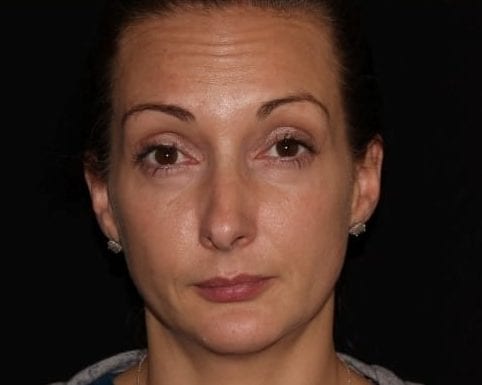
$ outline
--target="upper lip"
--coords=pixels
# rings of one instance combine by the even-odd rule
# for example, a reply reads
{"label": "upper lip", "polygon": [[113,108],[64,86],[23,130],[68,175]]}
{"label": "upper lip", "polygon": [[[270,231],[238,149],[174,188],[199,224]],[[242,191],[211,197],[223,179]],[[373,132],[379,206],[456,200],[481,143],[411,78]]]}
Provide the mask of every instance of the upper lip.
{"label": "upper lip", "polygon": [[226,287],[249,283],[260,282],[258,281],[269,279],[270,277],[258,275],[240,274],[231,278],[219,277],[214,277],[204,281],[194,284],[199,287],[208,288]]}

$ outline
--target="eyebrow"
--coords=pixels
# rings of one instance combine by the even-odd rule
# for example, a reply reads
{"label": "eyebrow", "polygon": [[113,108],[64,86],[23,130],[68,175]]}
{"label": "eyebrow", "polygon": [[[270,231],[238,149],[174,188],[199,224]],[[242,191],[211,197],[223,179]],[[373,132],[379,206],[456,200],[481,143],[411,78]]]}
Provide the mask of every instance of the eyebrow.
{"label": "eyebrow", "polygon": [[[144,111],[157,111],[174,117],[184,122],[192,122],[196,120],[194,114],[182,107],[173,104],[151,103],[142,104],[136,105],[130,109],[122,116],[121,124],[123,127],[125,123],[131,116]],[[284,97],[268,101],[262,104],[255,115],[261,120],[266,118],[277,108],[287,104],[301,102],[309,102],[314,104],[317,106],[329,117],[329,112],[326,106],[310,93],[306,92],[300,92],[302,93],[291,94]]]}
{"label": "eyebrow", "polygon": [[329,112],[327,107],[320,101],[310,93],[306,92],[300,92],[302,93],[293,94],[280,98],[269,101],[265,103],[258,109],[257,114],[258,119],[265,119],[274,110],[279,107],[290,103],[305,102],[309,102],[314,104],[317,106],[329,117]]}
{"label": "eyebrow", "polygon": [[188,122],[195,121],[194,115],[186,109],[176,105],[170,104],[148,103],[136,105],[127,111],[123,116],[121,122],[122,127],[128,119],[131,116],[144,111],[155,111],[167,114],[176,118],[184,122]]}

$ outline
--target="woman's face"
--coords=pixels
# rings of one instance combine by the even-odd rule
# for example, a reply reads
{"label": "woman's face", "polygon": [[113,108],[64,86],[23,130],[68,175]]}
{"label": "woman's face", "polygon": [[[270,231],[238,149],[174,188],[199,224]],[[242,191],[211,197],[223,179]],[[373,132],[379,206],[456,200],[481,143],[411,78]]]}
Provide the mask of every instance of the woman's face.
{"label": "woman's face", "polygon": [[121,240],[133,279],[146,302],[148,333],[159,333],[221,352],[247,352],[261,349],[310,324],[331,322],[331,301],[336,280],[342,266],[350,224],[368,219],[378,197],[378,163],[372,168],[370,162],[355,164],[350,156],[335,56],[328,29],[306,17],[284,17],[268,10],[232,8],[207,12],[181,11],[168,17],[145,20],[128,28],[121,38],[114,79],[111,169],[107,184],[87,174],[98,221],[108,237]]}

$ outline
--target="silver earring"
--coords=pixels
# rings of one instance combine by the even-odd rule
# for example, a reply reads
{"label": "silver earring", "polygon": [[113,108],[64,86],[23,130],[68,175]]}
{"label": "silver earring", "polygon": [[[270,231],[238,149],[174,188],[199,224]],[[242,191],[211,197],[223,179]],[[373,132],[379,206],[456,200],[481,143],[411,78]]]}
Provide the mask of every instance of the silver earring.
{"label": "silver earring", "polygon": [[366,224],[362,222],[358,222],[351,226],[349,230],[349,234],[354,236],[357,237],[365,232],[366,232]]}
{"label": "silver earring", "polygon": [[118,242],[114,240],[108,240],[107,244],[107,248],[111,251],[116,254],[118,254],[122,251],[122,247],[119,242]]}

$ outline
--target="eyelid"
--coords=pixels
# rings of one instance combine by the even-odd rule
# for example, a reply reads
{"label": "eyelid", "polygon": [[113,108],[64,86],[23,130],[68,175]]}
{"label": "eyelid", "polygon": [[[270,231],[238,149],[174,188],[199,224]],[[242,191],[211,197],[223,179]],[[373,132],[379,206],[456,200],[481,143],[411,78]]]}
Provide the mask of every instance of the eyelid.
{"label": "eyelid", "polygon": [[[166,168],[173,167],[177,167],[185,164],[186,160],[193,159],[187,155],[175,145],[160,145],[156,145],[149,148],[145,151],[143,155],[140,155],[145,162],[153,161],[152,162],[153,167]],[[149,158],[153,157],[155,154],[153,153],[161,147],[168,147],[175,148],[177,152],[182,156],[180,157],[186,159],[179,159],[179,154],[176,163],[170,164],[160,164],[155,160]]]}
{"label": "eyelid", "polygon": [[258,151],[258,155],[256,155],[256,158],[263,157],[263,155],[277,143],[282,140],[288,138],[300,142],[300,146],[301,145],[307,148],[306,149],[315,154],[319,153],[319,151],[315,141],[312,135],[308,133],[304,130],[293,127],[288,126],[284,127],[279,127],[271,131],[267,136],[262,147],[261,151]]}
{"label": "eyelid", "polygon": [[[311,148],[303,142],[295,139],[293,138],[285,138],[280,141],[276,142],[272,145],[264,152],[265,156],[263,157],[279,158],[283,160],[284,161],[288,161],[291,159],[298,157],[303,156],[304,153],[312,153]],[[277,146],[281,141],[286,139],[291,140],[299,146],[298,153],[294,155],[290,156],[280,156],[276,154],[277,150]],[[275,154],[272,153],[275,152]]]}
{"label": "eyelid", "polygon": [[148,149],[151,148],[151,151],[160,146],[170,146],[174,147],[180,151],[185,155],[199,162],[202,158],[202,155],[194,145],[190,143],[190,141],[182,136],[176,133],[168,132],[164,132],[153,135],[140,141],[135,147],[134,152],[136,156],[140,154],[144,151],[149,153]]}
{"label": "eyelid", "polygon": [[[152,177],[159,173],[161,177],[171,175],[181,171],[186,167],[192,166],[197,164],[201,161],[199,151],[191,144],[181,136],[171,132],[158,134],[145,138],[136,145],[133,154],[133,163]],[[176,162],[171,164],[160,164],[153,158],[155,149],[156,150],[163,146],[170,147],[174,147],[180,155],[181,159],[176,160]]]}
{"label": "eyelid", "polygon": [[175,148],[178,154],[177,157],[176,162],[171,164],[159,164],[155,158],[155,151],[159,149],[163,144],[158,145],[150,145],[141,152],[135,156],[135,165],[139,167],[143,172],[147,173],[152,177],[157,176],[166,177],[164,176],[174,175],[187,167],[194,165],[198,163],[194,158],[186,154],[175,145],[170,146]]}

